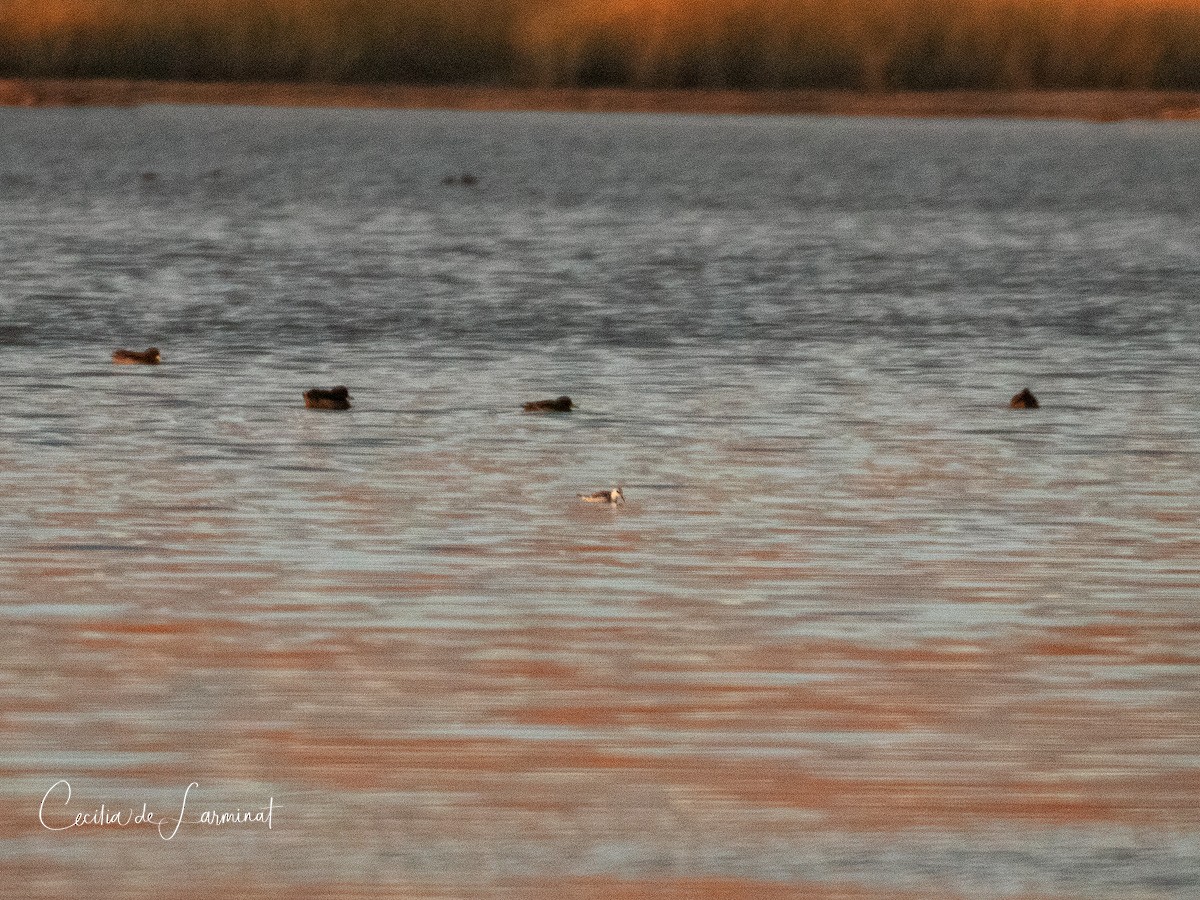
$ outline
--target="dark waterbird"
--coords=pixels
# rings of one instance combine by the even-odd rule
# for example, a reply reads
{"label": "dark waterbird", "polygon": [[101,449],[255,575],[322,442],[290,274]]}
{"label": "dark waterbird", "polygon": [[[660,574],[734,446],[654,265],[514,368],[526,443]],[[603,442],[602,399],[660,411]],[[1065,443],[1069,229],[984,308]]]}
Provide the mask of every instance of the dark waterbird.
{"label": "dark waterbird", "polygon": [[1034,409],[1039,408],[1039,403],[1036,397],[1028,388],[1024,388],[1022,391],[1012,397],[1009,404],[1011,408],[1018,409]]}
{"label": "dark waterbird", "polygon": [[112,354],[112,361],[117,364],[141,364],[156,365],[161,363],[161,351],[155,347],[151,347],[144,351],[137,351],[126,349],[115,350]]}
{"label": "dark waterbird", "polygon": [[347,386],[337,386],[329,389],[313,388],[308,390],[303,393],[306,408],[328,410],[347,410],[351,408],[350,397]]}
{"label": "dark waterbird", "polygon": [[574,404],[569,396],[564,395],[557,398],[526,402],[523,406],[524,411],[531,412],[569,412],[574,408]]}

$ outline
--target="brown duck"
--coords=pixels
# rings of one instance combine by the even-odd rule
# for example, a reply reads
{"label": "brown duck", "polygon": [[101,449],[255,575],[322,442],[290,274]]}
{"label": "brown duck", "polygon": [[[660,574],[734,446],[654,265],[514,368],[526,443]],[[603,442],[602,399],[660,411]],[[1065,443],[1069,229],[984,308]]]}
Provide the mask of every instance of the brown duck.
{"label": "brown duck", "polygon": [[351,408],[350,397],[347,386],[337,386],[329,389],[313,388],[305,391],[303,395],[306,408],[328,410],[347,410]]}
{"label": "brown duck", "polygon": [[137,351],[125,349],[115,350],[112,354],[112,361],[116,364],[143,364],[156,365],[161,363],[161,354],[159,348],[151,347],[144,351]]}
{"label": "brown duck", "polygon": [[569,412],[574,408],[574,404],[569,396],[564,395],[554,399],[550,399],[526,402],[523,406],[524,411],[531,412]]}
{"label": "brown duck", "polygon": [[1009,404],[1011,408],[1018,409],[1034,409],[1039,408],[1039,403],[1036,397],[1028,388],[1024,388],[1022,391],[1012,397]]}

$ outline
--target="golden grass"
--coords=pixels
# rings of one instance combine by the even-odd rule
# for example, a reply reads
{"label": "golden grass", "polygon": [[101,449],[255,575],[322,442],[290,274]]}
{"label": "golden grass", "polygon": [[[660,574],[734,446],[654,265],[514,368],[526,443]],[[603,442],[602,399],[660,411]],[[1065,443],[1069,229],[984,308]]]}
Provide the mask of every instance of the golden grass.
{"label": "golden grass", "polygon": [[0,0],[0,76],[111,77],[219,80],[506,84],[541,87],[608,85],[643,87],[772,88],[825,87],[877,90],[976,88],[1120,88],[1127,89],[1200,88],[1200,0]]}

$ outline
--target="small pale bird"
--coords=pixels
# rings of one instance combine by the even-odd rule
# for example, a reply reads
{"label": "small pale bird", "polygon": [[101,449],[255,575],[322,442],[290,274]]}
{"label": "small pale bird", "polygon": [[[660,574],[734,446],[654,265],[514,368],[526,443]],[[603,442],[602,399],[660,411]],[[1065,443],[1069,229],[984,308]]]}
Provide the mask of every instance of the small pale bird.
{"label": "small pale bird", "polygon": [[583,502],[613,504],[624,503],[625,499],[621,487],[614,487],[613,489],[600,491],[590,494],[579,494],[577,495]]}

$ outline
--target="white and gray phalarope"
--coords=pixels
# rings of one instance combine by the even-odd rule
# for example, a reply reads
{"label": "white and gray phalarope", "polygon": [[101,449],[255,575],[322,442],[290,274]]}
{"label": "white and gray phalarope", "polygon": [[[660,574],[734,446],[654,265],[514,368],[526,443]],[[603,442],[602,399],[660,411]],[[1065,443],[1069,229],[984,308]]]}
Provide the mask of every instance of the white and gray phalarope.
{"label": "white and gray phalarope", "polygon": [[583,502],[616,504],[626,502],[621,487],[614,487],[613,489],[600,491],[590,494],[579,494],[577,495]]}

